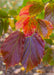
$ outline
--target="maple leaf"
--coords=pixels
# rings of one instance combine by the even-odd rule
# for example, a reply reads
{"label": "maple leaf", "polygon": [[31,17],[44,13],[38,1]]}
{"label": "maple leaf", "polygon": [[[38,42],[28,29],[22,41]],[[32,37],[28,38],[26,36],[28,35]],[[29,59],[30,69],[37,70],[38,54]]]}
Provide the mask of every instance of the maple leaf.
{"label": "maple leaf", "polygon": [[42,57],[43,59],[44,51],[44,46],[45,46],[44,42],[40,36],[36,31],[31,37],[27,37],[25,40],[24,49],[25,50],[22,60],[22,65],[25,67],[26,71],[27,72],[31,70],[35,67],[39,65],[37,64],[40,64]]}
{"label": "maple leaf", "polygon": [[1,52],[4,59],[5,64],[6,62],[6,67],[9,68],[10,66],[14,66],[14,65],[19,63],[22,59],[22,58],[24,51],[24,40],[25,38],[23,33],[18,31],[14,32],[8,36],[8,39],[7,37],[3,44],[1,48]]}
{"label": "maple leaf", "polygon": [[45,19],[51,22],[53,25],[54,27],[54,3],[50,4],[52,3],[47,3],[45,7]]}
{"label": "maple leaf", "polygon": [[51,23],[51,22],[48,21],[43,19],[37,19],[38,23],[37,28],[37,30],[42,37],[44,38],[48,38],[51,33],[52,33],[53,27]]}

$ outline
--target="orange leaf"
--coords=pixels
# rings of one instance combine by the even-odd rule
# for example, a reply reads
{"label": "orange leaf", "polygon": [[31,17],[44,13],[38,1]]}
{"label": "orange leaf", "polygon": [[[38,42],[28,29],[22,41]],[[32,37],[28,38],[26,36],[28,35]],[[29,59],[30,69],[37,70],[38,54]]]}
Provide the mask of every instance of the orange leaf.
{"label": "orange leaf", "polygon": [[34,17],[33,17],[31,18],[30,18],[25,21],[24,22],[23,30],[25,35],[26,36],[30,36],[34,33],[36,29],[36,25],[38,24]]}
{"label": "orange leaf", "polygon": [[19,16],[26,15],[28,16],[29,14],[29,8],[33,5],[28,5],[24,7],[23,7],[20,12],[19,15]]}
{"label": "orange leaf", "polygon": [[25,16],[21,16],[18,21],[17,21],[15,25],[16,25],[16,29],[19,29],[23,27],[23,22],[29,17]]}
{"label": "orange leaf", "polygon": [[44,38],[48,38],[51,33],[52,33],[53,27],[51,23],[52,22],[50,22],[46,20],[41,19],[37,19],[38,23],[37,28],[37,30],[42,37]]}

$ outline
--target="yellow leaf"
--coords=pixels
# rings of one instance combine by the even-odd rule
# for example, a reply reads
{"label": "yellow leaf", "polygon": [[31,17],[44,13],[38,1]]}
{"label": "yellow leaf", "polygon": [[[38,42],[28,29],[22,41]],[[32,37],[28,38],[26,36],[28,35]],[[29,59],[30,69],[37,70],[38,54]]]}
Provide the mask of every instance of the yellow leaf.
{"label": "yellow leaf", "polygon": [[16,27],[15,26],[14,21],[14,19],[12,18],[7,19],[9,20],[9,24],[11,27],[12,28]]}
{"label": "yellow leaf", "polygon": [[17,17],[16,15],[16,20],[19,20],[20,18],[19,14]]}

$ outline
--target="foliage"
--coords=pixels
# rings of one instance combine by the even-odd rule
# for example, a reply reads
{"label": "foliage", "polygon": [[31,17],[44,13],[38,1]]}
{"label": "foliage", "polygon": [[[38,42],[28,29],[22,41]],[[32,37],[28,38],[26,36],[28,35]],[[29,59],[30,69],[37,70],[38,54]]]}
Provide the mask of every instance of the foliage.
{"label": "foliage", "polygon": [[[54,50],[50,47],[53,45],[54,45],[53,41],[54,39],[54,8],[53,10],[54,6],[53,0],[38,0],[40,1],[34,0],[23,0],[22,5],[20,5],[18,6],[17,2],[13,2],[6,7],[5,6],[3,7],[3,5],[5,4],[0,5],[2,6],[2,8],[0,8],[0,35],[1,37],[3,33],[7,33],[8,31],[9,25],[12,29],[13,30],[15,31],[9,35],[5,40],[1,47],[1,53],[4,59],[4,61],[6,64],[6,68],[8,68],[17,64],[19,64],[19,62],[23,65],[27,72],[31,70],[40,64],[41,60],[45,65],[47,64],[54,65],[54,54],[53,56]],[[17,8],[16,9],[12,7],[12,5],[16,7],[19,7]],[[4,2],[7,3],[7,1]]]}

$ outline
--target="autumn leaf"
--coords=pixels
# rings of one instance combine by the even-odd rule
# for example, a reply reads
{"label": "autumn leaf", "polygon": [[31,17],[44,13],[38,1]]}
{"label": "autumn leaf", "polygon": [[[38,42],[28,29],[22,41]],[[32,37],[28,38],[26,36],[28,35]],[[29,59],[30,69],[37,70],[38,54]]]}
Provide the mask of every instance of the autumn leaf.
{"label": "autumn leaf", "polygon": [[[17,30],[21,28],[23,29],[23,31],[26,37],[28,37],[28,36],[32,36],[32,35],[35,31],[36,30],[36,25],[38,24],[36,20],[35,17],[29,17],[29,16],[26,16],[25,19],[24,16],[21,16],[19,21],[16,22],[16,28]],[[24,18],[24,19],[23,19]]]}
{"label": "autumn leaf", "polygon": [[50,4],[52,3],[47,3],[45,7],[45,19],[51,22],[53,25],[54,27],[54,3]]}
{"label": "autumn leaf", "polygon": [[26,16],[25,19],[23,15],[22,17],[21,15],[20,20],[19,19],[16,23],[16,28],[17,30],[21,28],[22,28],[24,33],[26,37],[31,36],[32,36],[32,34],[36,31],[40,32],[39,33],[42,37],[43,38],[48,38],[51,33],[52,33],[53,27],[51,23],[51,22],[48,21],[43,19],[36,19],[35,16],[33,17]]}
{"label": "autumn leaf", "polygon": [[19,14],[19,16],[25,15],[29,16],[33,16],[38,14],[43,10],[44,6],[45,5],[41,2],[34,2],[36,1],[28,3],[28,5],[22,8]]}
{"label": "autumn leaf", "polygon": [[38,23],[35,18],[36,17],[31,17],[30,19],[30,17],[25,21],[24,22],[23,31],[26,37],[31,36],[32,36],[36,29],[36,27],[38,24]]}
{"label": "autumn leaf", "polygon": [[14,32],[13,33],[8,36],[10,37],[7,37],[3,44],[1,48],[1,52],[4,59],[5,64],[6,62],[6,67],[9,68],[11,66],[15,66],[13,65],[19,64],[19,63],[22,59],[22,58],[24,51],[24,38],[25,40],[24,34],[18,31]]}
{"label": "autumn leaf", "polygon": [[28,16],[29,14],[29,8],[33,5],[28,5],[24,7],[20,10],[19,16],[26,15]]}
{"label": "autumn leaf", "polygon": [[17,21],[15,25],[17,30],[24,27],[22,26],[24,25],[23,22],[28,18],[30,18],[26,16],[22,16],[20,17],[19,15],[19,20]]}
{"label": "autumn leaf", "polygon": [[38,23],[37,28],[37,30],[42,37],[44,38],[48,38],[51,33],[52,33],[53,27],[51,23],[51,22],[48,21],[43,19],[37,19]]}
{"label": "autumn leaf", "polygon": [[44,4],[41,2],[37,2],[33,1],[35,2],[30,3],[33,4],[29,9],[29,14],[32,15],[36,15],[40,13],[41,13],[41,12],[44,8]]}
{"label": "autumn leaf", "polygon": [[8,68],[17,64],[19,64],[20,61],[22,64],[23,67],[24,65],[24,69],[25,68],[27,72],[31,70],[35,67],[39,65],[37,64],[40,64],[42,57],[43,59],[44,51],[45,43],[44,42],[38,33],[36,31],[32,36],[28,37],[25,37],[23,33],[18,31],[14,32],[7,37],[9,38],[6,38],[6,39],[1,47],[1,52],[4,59],[4,61],[6,64],[6,68]]}
{"label": "autumn leaf", "polygon": [[16,27],[15,26],[14,22],[14,18],[8,18],[9,22],[9,24],[11,27],[12,28]]}
{"label": "autumn leaf", "polygon": [[37,32],[35,33],[30,37],[28,37],[25,39],[24,50],[25,50],[22,61],[22,65],[25,67],[27,72],[31,70],[35,67],[39,65],[37,64],[40,64],[42,57],[43,59],[44,51],[44,46],[45,46],[44,42],[40,36],[40,34],[39,36]]}

